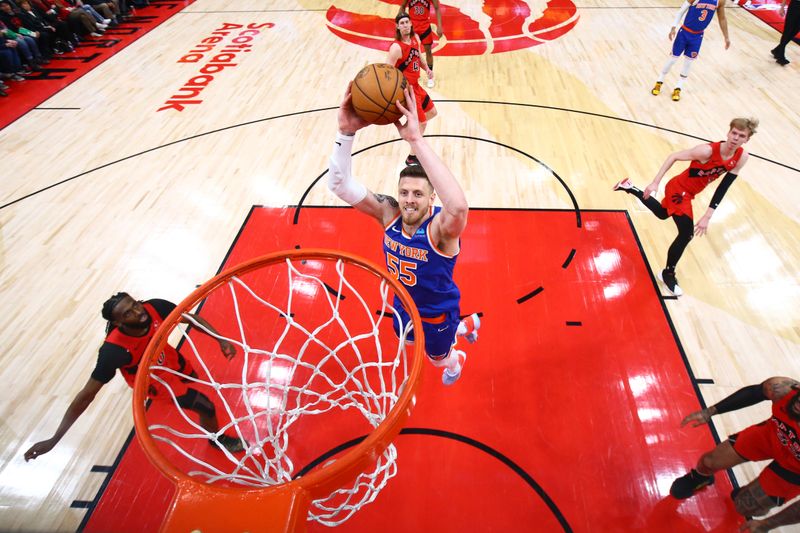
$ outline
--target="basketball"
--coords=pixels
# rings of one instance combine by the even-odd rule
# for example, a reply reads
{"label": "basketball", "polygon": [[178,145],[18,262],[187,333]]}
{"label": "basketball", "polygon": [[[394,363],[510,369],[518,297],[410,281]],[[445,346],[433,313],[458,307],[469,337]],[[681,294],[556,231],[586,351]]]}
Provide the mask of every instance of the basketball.
{"label": "basketball", "polygon": [[396,105],[397,99],[405,106],[405,97],[403,91],[407,85],[407,81],[401,72],[392,65],[376,63],[366,66],[356,75],[351,88],[353,106],[357,115],[371,124],[386,125],[396,121],[403,115]]}

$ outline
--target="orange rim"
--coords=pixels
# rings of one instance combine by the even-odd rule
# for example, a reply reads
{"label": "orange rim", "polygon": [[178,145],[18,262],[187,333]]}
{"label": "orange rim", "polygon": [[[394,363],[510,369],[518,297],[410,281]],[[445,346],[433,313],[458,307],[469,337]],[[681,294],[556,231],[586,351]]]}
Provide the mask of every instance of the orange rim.
{"label": "orange rim", "polygon": [[403,286],[372,262],[347,252],[334,250],[309,248],[309,249],[283,251],[265,255],[237,265],[219,274],[195,290],[173,310],[149,342],[139,368],[149,368],[154,357],[164,349],[170,333],[180,320],[183,313],[193,308],[212,291],[225,284],[231,277],[240,276],[263,267],[288,260],[318,259],[342,260],[360,267],[387,281],[398,296],[411,317],[416,337],[410,371],[403,390],[394,406],[382,423],[361,442],[336,461],[288,483],[260,488],[215,487],[197,480],[176,468],[159,450],[147,427],[145,405],[150,378],[148,372],[137,371],[133,395],[133,411],[136,435],[149,460],[176,485],[179,493],[194,487],[201,493],[236,495],[243,498],[276,489],[305,491],[313,499],[326,496],[355,477],[380,455],[397,435],[410,414],[416,390],[420,380],[424,356],[424,337],[421,319],[411,297]]}

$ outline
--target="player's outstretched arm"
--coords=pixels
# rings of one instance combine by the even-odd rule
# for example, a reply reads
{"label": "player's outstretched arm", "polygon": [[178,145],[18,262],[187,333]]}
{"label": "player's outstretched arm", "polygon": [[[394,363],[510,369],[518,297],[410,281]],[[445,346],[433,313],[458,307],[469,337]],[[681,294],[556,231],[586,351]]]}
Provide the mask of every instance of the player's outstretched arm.
{"label": "player's outstretched arm", "polygon": [[676,161],[690,161],[694,160],[703,161],[707,161],[711,156],[711,147],[706,144],[702,145],[698,145],[690,149],[675,152],[670,154],[662,165],[654,179],[643,191],[643,198],[646,199],[657,191],[661,180],[666,173]]}
{"label": "player's outstretched arm", "polygon": [[220,349],[225,357],[230,361],[236,354],[236,349],[234,345],[223,338],[217,339],[214,335],[220,336],[219,335],[218,331],[206,320],[200,316],[195,314],[187,313],[189,318],[184,317],[181,321],[183,323],[193,325],[192,319],[198,324],[203,327],[198,330],[206,333],[204,329],[210,332],[211,336],[219,343]]}
{"label": "player's outstretched arm", "polygon": [[406,122],[402,125],[398,120],[395,124],[402,138],[408,142],[416,155],[441,201],[443,207],[442,212],[438,218],[438,229],[443,237],[450,239],[457,239],[461,234],[466,226],[468,211],[468,206],[465,195],[458,182],[450,170],[428,144],[421,134],[415,96],[412,90],[408,86],[405,90],[406,106],[397,101],[398,107],[406,117]]}
{"label": "player's outstretched arm", "polygon": [[681,427],[691,423],[695,427],[708,423],[713,415],[734,411],[751,406],[766,400],[778,401],[792,391],[800,388],[800,382],[787,377],[772,377],[759,384],[744,387],[715,404],[707,408],[692,413],[685,417],[681,423]]}
{"label": "player's outstretched arm", "polygon": [[718,23],[723,34],[725,42],[725,50],[729,49],[731,43],[730,42],[727,21],[725,5],[725,1],[719,1],[717,11]]}
{"label": "player's outstretched arm", "polygon": [[406,12],[406,9],[408,4],[408,0],[403,0],[398,11],[398,15],[399,15]]}
{"label": "player's outstretched arm", "polygon": [[396,200],[388,196],[376,194],[370,191],[352,176],[352,148],[356,132],[369,124],[356,114],[352,106],[351,88],[349,84],[345,96],[340,105],[337,117],[338,131],[331,156],[329,160],[328,187],[336,196],[360,211],[376,219],[384,226],[390,222],[399,212],[399,207]]}
{"label": "player's outstretched arm", "polygon": [[94,378],[90,378],[81,391],[80,390],[68,407],[54,435],[49,439],[38,442],[26,451],[24,455],[25,460],[28,461],[48,452],[59,442],[64,435],[92,402],[104,384]]}

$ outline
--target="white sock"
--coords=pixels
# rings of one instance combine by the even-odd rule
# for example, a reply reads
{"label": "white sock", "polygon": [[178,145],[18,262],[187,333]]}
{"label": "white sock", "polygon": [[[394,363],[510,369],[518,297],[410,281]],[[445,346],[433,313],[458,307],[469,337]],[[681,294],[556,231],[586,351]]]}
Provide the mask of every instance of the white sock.
{"label": "white sock", "polygon": [[460,359],[457,350],[451,349],[450,353],[446,359],[445,364],[447,369],[451,374],[455,374],[459,372],[461,368]]}
{"label": "white sock", "polygon": [[678,88],[682,88],[683,82],[688,78],[689,72],[693,63],[693,60],[687,57],[684,62],[683,67],[682,67],[679,80],[676,86]]}
{"label": "white sock", "polygon": [[664,65],[657,81],[662,82],[667,74],[678,59],[679,58],[675,56],[671,56],[668,60]]}

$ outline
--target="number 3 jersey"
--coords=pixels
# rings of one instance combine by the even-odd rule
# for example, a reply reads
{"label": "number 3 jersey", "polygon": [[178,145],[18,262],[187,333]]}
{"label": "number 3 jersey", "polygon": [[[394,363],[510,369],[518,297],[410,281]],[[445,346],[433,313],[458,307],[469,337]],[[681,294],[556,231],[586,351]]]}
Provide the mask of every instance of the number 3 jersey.
{"label": "number 3 jersey", "polygon": [[[460,292],[453,279],[453,273],[458,254],[448,255],[437,249],[430,236],[430,224],[441,211],[441,207],[435,207],[432,216],[425,220],[413,235],[409,235],[404,232],[400,214],[385,228],[383,248],[387,269],[391,275],[402,283],[410,294],[422,317],[432,318],[447,312],[459,309]],[[395,296],[394,305],[400,305],[399,299]]]}

